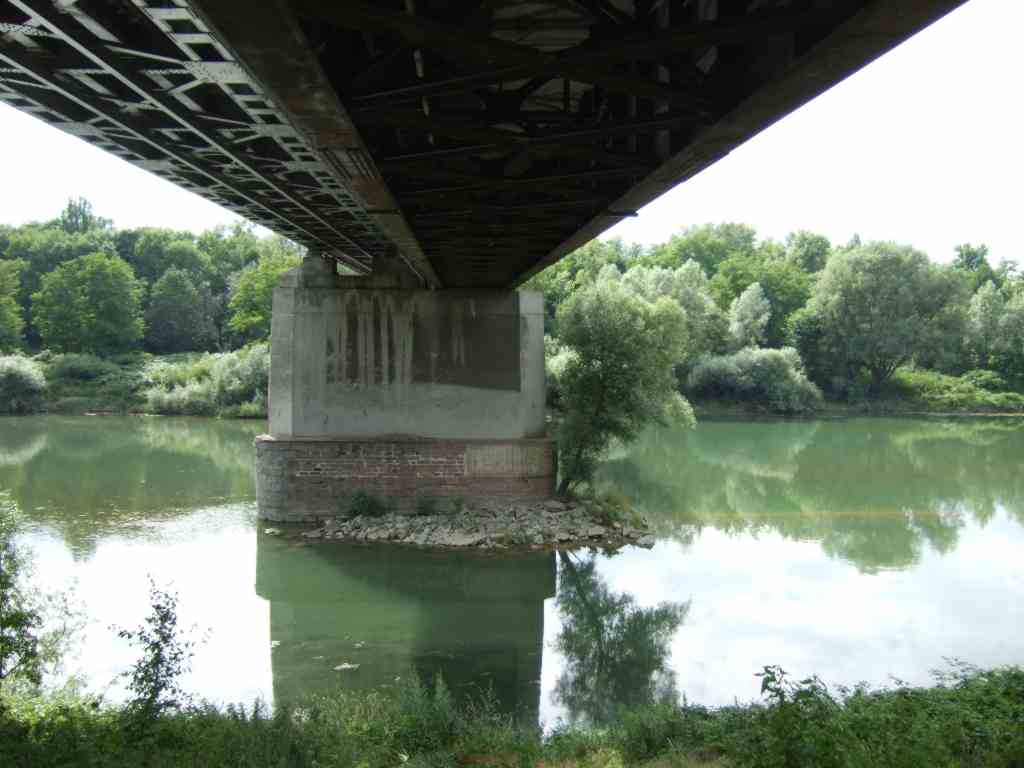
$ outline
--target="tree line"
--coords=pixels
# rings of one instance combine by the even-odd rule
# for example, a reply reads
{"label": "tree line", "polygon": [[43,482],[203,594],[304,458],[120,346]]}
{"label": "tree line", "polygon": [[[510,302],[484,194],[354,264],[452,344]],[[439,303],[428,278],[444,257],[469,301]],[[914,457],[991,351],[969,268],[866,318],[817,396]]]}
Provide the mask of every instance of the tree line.
{"label": "tree line", "polygon": [[610,281],[647,303],[666,297],[681,308],[685,351],[677,359],[677,372],[696,389],[727,386],[726,363],[748,380],[775,359],[766,350],[786,350],[794,366],[827,395],[842,398],[880,395],[900,367],[909,366],[955,376],[978,371],[990,372],[989,385],[1018,390],[1024,387],[1024,281],[1011,261],[992,266],[986,245],[959,245],[950,264],[938,264],[912,246],[886,242],[862,242],[858,236],[839,246],[822,235],[807,231],[793,232],[782,242],[759,238],[754,227],[728,223],[690,227],[652,247],[614,241],[593,241],[533,278],[528,285],[545,295],[547,329],[556,347],[564,332],[560,310],[579,294],[601,292]]}
{"label": "tree line", "polygon": [[141,350],[162,354],[190,351],[227,351],[269,336],[272,289],[281,273],[299,263],[303,254],[300,247],[280,237],[259,238],[248,225],[221,226],[196,235],[192,232],[158,228],[118,229],[94,212],[87,199],[71,199],[56,219],[13,227],[0,225],[0,352],[43,349],[110,356]]}

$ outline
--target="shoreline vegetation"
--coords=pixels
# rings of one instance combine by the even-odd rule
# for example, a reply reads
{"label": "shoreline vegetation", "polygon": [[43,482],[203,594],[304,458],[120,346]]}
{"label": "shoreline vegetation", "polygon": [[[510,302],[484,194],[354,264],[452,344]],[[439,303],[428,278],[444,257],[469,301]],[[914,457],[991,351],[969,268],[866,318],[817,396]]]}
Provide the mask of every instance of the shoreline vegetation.
{"label": "shoreline vegetation", "polygon": [[454,697],[440,678],[424,685],[413,673],[388,691],[332,693],[271,709],[264,704],[220,706],[186,700],[147,711],[135,700],[119,706],[68,689],[46,695],[0,693],[0,764],[14,768],[129,766],[201,766],[381,768],[400,765],[420,767],[463,766],[578,768],[742,768],[909,768],[923,766],[1010,768],[1024,764],[1024,670],[1014,666],[986,671],[958,664],[936,674],[930,688],[895,681],[888,687],[829,688],[815,677],[794,681],[779,667],[763,668],[761,700],[713,708],[673,700],[625,707],[609,723],[558,725],[546,733],[498,710],[493,697],[483,693]]}

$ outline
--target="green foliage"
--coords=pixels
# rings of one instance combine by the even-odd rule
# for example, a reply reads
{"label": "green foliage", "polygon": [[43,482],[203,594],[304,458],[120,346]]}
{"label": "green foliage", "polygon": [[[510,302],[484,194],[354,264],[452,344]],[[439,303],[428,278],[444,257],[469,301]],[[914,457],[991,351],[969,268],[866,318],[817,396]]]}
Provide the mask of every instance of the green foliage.
{"label": "green foliage", "polygon": [[872,392],[877,394],[897,368],[918,355],[940,356],[944,345],[962,336],[962,286],[946,271],[931,264],[923,253],[891,243],[873,243],[835,253],[819,276],[809,307],[820,323],[821,346],[844,362],[849,369],[863,369],[870,375]]}
{"label": "green foliage", "polygon": [[704,358],[694,367],[688,379],[688,391],[699,397],[746,401],[759,404],[775,413],[804,413],[817,409],[821,403],[821,392],[805,376],[799,355],[792,347],[779,350],[747,348],[731,355]]}
{"label": "green foliage", "polygon": [[916,401],[929,410],[1016,413],[1024,412],[1024,396],[1019,393],[993,390],[1001,381],[999,376],[987,371],[982,372],[972,371],[960,378],[926,370],[905,368],[897,371],[884,393],[890,397],[900,398],[912,402]]}
{"label": "green foliage", "polygon": [[105,229],[111,226],[110,220],[99,217],[93,211],[91,203],[83,197],[69,199],[59,218],[59,224],[62,230],[70,234],[86,233],[94,229]]}
{"label": "green foliage", "polygon": [[141,654],[127,675],[132,696],[128,704],[128,714],[135,728],[150,727],[162,714],[179,709],[187,703],[187,696],[180,686],[179,678],[189,670],[195,644],[178,625],[178,599],[176,594],[158,588],[151,578],[149,591],[150,611],[143,624],[132,630],[120,628],[116,635],[139,649]]}
{"label": "green foliage", "polygon": [[218,415],[251,418],[266,417],[270,356],[268,344],[255,344],[250,347],[231,353],[222,353],[184,361],[178,364],[160,362],[147,367],[145,374],[150,386],[143,393],[147,411],[160,414],[206,416]]}
{"label": "green foliage", "polygon": [[5,683],[21,678],[34,685],[41,683],[42,667],[39,636],[41,617],[25,590],[22,577],[25,566],[25,556],[13,538],[16,532],[15,517],[16,509],[6,496],[0,496],[0,694]]}
{"label": "green foliage", "polygon": [[831,244],[827,237],[805,230],[789,233],[786,239],[786,249],[785,258],[799,269],[808,273],[815,273],[821,271],[827,262],[831,251]]}
{"label": "green foliage", "polygon": [[766,258],[760,251],[757,255],[733,257],[722,263],[709,287],[721,306],[728,307],[755,282],[760,286],[772,312],[765,327],[763,344],[772,347],[780,347],[786,342],[786,318],[806,304],[810,296],[811,279],[809,275],[789,260]]}
{"label": "green foliage", "polygon": [[47,385],[41,364],[20,356],[0,356],[0,414],[9,414],[30,413],[41,409]]}
{"label": "green foliage", "polygon": [[543,294],[545,303],[545,331],[553,335],[558,333],[557,314],[559,307],[577,290],[593,284],[601,270],[609,264],[624,270],[637,256],[637,248],[624,245],[621,240],[602,241],[593,240],[531,278],[524,287],[529,290],[539,291]]}
{"label": "green foliage", "polygon": [[23,346],[24,321],[20,307],[16,301],[20,288],[20,277],[25,265],[23,261],[15,260],[11,261],[0,261],[0,353],[15,351]]}
{"label": "green foliage", "polygon": [[358,491],[352,495],[348,504],[347,511],[350,516],[380,517],[384,515],[388,512],[388,505],[382,498],[364,491]]}
{"label": "green foliage", "polygon": [[696,261],[688,261],[674,269],[663,267],[632,266],[621,277],[623,284],[648,301],[655,301],[661,297],[667,297],[677,301],[684,313],[689,354],[694,357],[717,351],[726,346],[728,332],[727,319],[710,294],[709,282],[703,270]]}
{"label": "green foliage", "polygon": [[613,439],[629,441],[649,423],[679,422],[692,423],[692,410],[676,391],[672,366],[686,357],[685,318],[678,304],[665,297],[648,303],[615,281],[605,281],[573,294],[560,309],[557,318],[563,344],[568,348],[563,366],[557,371],[557,386],[563,410],[558,432],[562,492],[590,478],[598,461]]}
{"label": "green foliage", "polygon": [[58,351],[87,352],[104,355],[114,354],[132,349],[141,340],[143,328],[140,306],[142,287],[135,279],[130,266],[119,258],[93,253],[67,262],[43,277],[40,290],[32,296],[32,318],[47,346]]}
{"label": "green foliage", "polygon": [[706,274],[714,276],[722,263],[731,258],[752,257],[756,251],[756,231],[748,225],[733,223],[717,224],[706,224],[687,228],[675,235],[665,244],[654,247],[640,259],[645,265],[676,268],[691,260],[699,264]]}
{"label": "green foliage", "polygon": [[146,314],[147,333],[146,338],[147,347],[156,353],[171,353],[200,349],[209,344],[214,335],[214,329],[200,292],[184,270],[171,267],[154,284],[150,293],[149,304]]}
{"label": "green foliage", "polygon": [[81,354],[69,353],[54,357],[47,367],[47,376],[51,383],[57,384],[68,381],[76,381],[80,382],[97,380],[107,376],[119,373],[120,369],[118,365],[91,354]]}
{"label": "green foliage", "polygon": [[299,265],[302,257],[300,250],[285,240],[278,238],[267,245],[257,262],[245,268],[240,274],[231,295],[229,307],[232,313],[230,327],[250,340],[261,340],[269,337],[273,290],[283,273]]}
{"label": "green foliage", "polygon": [[760,284],[755,282],[750,285],[731,303],[729,313],[729,333],[736,349],[753,346],[758,346],[764,338],[765,330],[772,315],[771,306],[765,296]]}

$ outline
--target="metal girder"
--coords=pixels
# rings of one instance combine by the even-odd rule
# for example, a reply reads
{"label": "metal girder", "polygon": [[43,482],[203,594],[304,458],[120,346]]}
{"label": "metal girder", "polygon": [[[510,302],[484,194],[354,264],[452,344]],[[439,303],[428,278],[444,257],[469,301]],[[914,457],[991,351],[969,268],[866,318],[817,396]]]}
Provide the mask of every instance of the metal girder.
{"label": "metal girder", "polygon": [[44,0],[0,0],[7,17],[21,18],[20,30],[0,36],[0,98],[53,124],[321,252],[329,252],[358,271],[367,271],[374,254],[387,247],[385,239],[326,166],[316,161],[307,142],[286,123],[263,92],[188,7],[140,0],[124,4],[121,14],[102,14],[82,3],[62,9]]}
{"label": "metal girder", "polygon": [[654,0],[374,0],[265,0],[0,0],[0,99],[362,271],[394,250],[425,284],[440,287],[505,287],[514,286],[724,155],[757,132],[961,3],[957,0],[763,0],[752,3],[689,3]]}
{"label": "metal girder", "polygon": [[[477,37],[471,32],[452,25],[439,24],[423,17],[384,9],[379,6],[356,2],[348,2],[326,5],[315,0],[294,0],[293,5],[299,11],[310,16],[355,29],[382,31],[399,35],[412,45],[428,48],[440,48],[446,56],[464,58],[487,65],[499,63],[531,73],[549,71],[570,76],[580,81],[681,106],[692,106],[693,94],[678,91],[652,80],[603,69],[599,62],[579,63],[561,61],[557,56],[547,54],[530,47],[500,40],[493,37]],[[522,73],[501,76],[511,80],[520,78]]]}

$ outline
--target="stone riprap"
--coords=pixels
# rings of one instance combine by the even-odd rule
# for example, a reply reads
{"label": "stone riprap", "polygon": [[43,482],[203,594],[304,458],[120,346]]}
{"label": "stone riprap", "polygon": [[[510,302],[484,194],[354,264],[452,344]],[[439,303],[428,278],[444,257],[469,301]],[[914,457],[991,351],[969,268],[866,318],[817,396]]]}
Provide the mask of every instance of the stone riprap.
{"label": "stone riprap", "polygon": [[421,547],[494,549],[569,548],[587,545],[613,547],[628,544],[650,547],[655,543],[645,524],[634,525],[608,521],[599,509],[583,503],[550,501],[528,504],[478,504],[455,510],[431,511],[425,514],[390,512],[380,516],[363,515],[327,519],[318,528],[303,532],[301,536],[309,540],[335,540],[365,542],[387,542]]}

